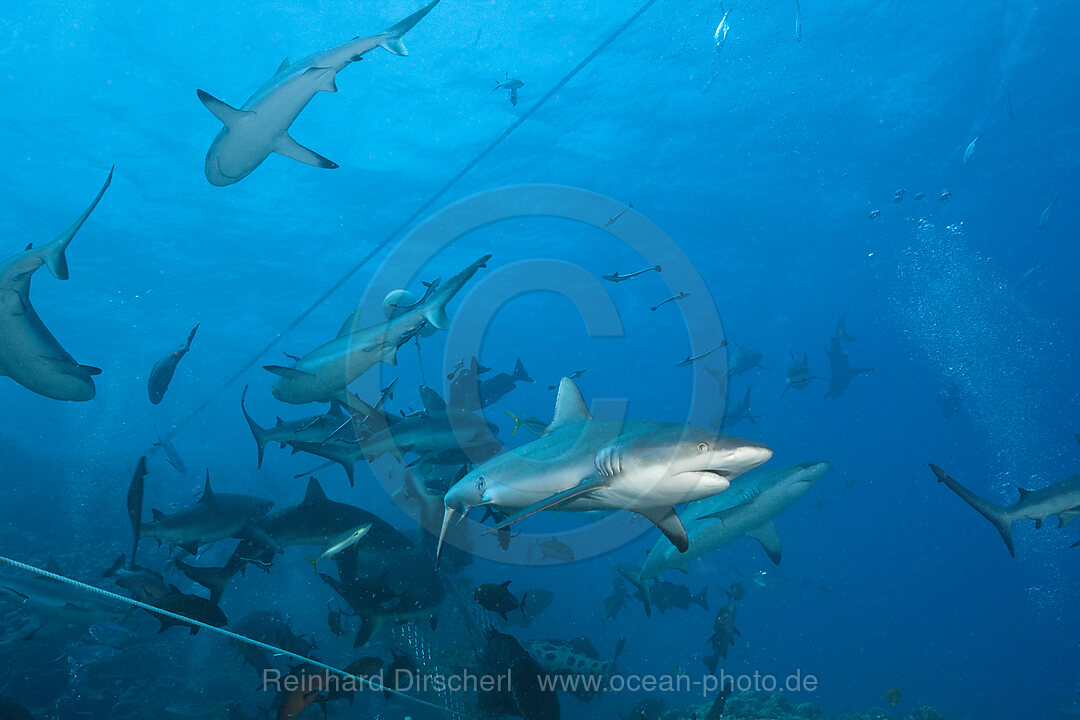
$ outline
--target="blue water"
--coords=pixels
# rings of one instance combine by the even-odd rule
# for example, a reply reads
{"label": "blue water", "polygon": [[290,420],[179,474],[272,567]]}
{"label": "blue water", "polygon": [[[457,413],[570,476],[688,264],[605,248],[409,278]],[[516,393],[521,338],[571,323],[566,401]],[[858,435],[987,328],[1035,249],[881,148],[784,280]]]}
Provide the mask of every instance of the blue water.
{"label": "blue water", "polygon": [[[751,591],[741,603],[728,672],[813,673],[821,687],[797,697],[835,715],[885,707],[888,688],[904,691],[897,718],[930,704],[950,718],[1042,718],[1080,698],[1075,527],[1016,525],[1017,559],[1010,559],[991,526],[933,479],[931,461],[995,503],[1014,503],[1016,487],[1044,487],[1077,470],[1078,344],[1078,61],[1073,46],[1080,9],[1075,3],[803,2],[797,43],[794,2],[731,2],[727,43],[715,50],[719,3],[658,1],[534,113],[534,106],[641,6],[627,2],[441,4],[405,37],[408,58],[376,49],[338,75],[338,94],[320,93],[292,126],[293,137],[342,166],[323,171],[274,154],[237,186],[214,188],[203,177],[203,157],[220,124],[195,98],[198,87],[238,107],[281,63],[384,27],[416,9],[404,0],[371,4],[242,1],[141,7],[115,2],[8,4],[0,18],[0,180],[7,210],[0,217],[1,257],[53,238],[79,214],[115,163],[113,185],[68,250],[69,282],[38,272],[31,292],[38,314],[77,361],[102,368],[92,403],[60,403],[0,381],[3,554],[39,563],[54,555],[69,574],[93,580],[131,540],[123,498],[136,460],[153,449],[155,426],[169,433],[191,470],[182,477],[152,453],[146,494],[154,507],[191,502],[208,467],[216,487],[268,496],[282,506],[299,501],[312,458],[271,449],[261,470],[237,401],[244,384],[257,419],[321,412],[276,402],[263,364],[284,364],[328,340],[360,300],[375,323],[383,290],[449,276],[485,253],[494,257],[449,307],[455,329],[403,349],[398,367],[379,366],[361,381],[365,399],[398,376],[394,410],[419,407],[415,387],[423,381],[442,389],[454,363],[473,354],[501,373],[520,356],[534,379],[485,411],[505,443],[518,444],[504,410],[549,419],[558,378],[579,369],[583,396],[640,418],[706,423],[724,399],[702,367],[674,367],[720,338],[764,352],[764,366],[732,381],[733,398],[752,386],[756,422],[731,429],[775,449],[769,468],[823,458],[835,471],[777,522],[785,550],[779,569],[748,539],[718,551],[672,581],[710,587],[711,610],[673,611],[647,621],[633,599],[616,622],[598,623],[615,562],[640,564],[657,533],[572,564],[549,568],[479,559],[465,574],[473,580],[552,589],[557,600],[522,637],[591,637],[604,655],[629,636],[619,669],[630,672],[700,671],[715,610],[738,569],[778,572],[785,582]],[[170,649],[135,677],[171,676],[142,693],[160,705],[232,703],[230,677],[251,678],[214,637],[172,631],[155,645]],[[593,194],[535,217],[527,188],[479,204],[496,213],[506,198],[523,198],[521,215],[475,228],[445,250],[386,260],[411,240],[394,231],[435,195],[418,223],[481,193],[527,185],[557,185]],[[231,618],[271,604],[306,632],[325,635],[326,588],[299,562],[237,582],[222,603]],[[42,709],[78,684],[51,660],[85,631],[73,627],[42,650],[3,655],[21,666],[0,676],[0,691]],[[814,375],[829,375],[824,348],[845,311],[853,365],[869,368],[839,400],[825,400],[822,381],[779,400],[790,351],[807,351]],[[415,527],[362,462],[352,490],[337,467],[318,473],[331,498],[369,508],[406,531]],[[146,401],[149,368],[199,321],[201,329],[160,407]],[[626,711],[638,697],[608,695],[588,706],[564,696],[564,718]],[[259,351],[388,237],[392,241],[263,355]],[[965,396],[958,414],[944,419],[935,400],[950,382]],[[658,263],[667,268],[615,286],[598,277]],[[491,85],[507,73],[524,81],[517,107]],[[354,651],[328,638],[322,660],[348,663]],[[514,131],[449,189],[455,175],[511,127]],[[693,298],[650,311],[651,305],[692,286]],[[524,531],[542,540],[553,520],[535,519]],[[635,210],[605,230],[604,222],[631,201]],[[671,708],[701,699],[666,697]]]}

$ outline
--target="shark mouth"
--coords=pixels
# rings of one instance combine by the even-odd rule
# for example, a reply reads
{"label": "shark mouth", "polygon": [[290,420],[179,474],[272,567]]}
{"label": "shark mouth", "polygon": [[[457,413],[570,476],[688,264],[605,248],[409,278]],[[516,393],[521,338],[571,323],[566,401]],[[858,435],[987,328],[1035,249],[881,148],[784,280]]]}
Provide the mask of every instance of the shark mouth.
{"label": "shark mouth", "polygon": [[699,484],[705,484],[714,487],[718,487],[722,490],[730,486],[730,480],[732,473],[723,469],[705,469],[681,472],[675,476],[684,480],[692,479],[696,480]]}

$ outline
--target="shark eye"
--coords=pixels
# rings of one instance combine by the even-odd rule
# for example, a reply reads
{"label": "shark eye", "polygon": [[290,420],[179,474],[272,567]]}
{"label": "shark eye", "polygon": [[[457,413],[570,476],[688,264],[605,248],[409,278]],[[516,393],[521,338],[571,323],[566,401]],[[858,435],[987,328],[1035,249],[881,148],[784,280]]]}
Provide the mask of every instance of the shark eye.
{"label": "shark eye", "polygon": [[703,454],[709,451],[709,447],[708,443],[704,442],[700,442],[697,447],[699,452]]}

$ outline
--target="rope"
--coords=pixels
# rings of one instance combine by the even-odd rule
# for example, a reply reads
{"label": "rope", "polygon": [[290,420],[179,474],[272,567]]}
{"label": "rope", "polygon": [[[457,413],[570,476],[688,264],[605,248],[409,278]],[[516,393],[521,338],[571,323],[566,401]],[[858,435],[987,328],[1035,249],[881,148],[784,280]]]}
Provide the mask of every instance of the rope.
{"label": "rope", "polygon": [[658,1],[646,0],[637,11],[604,40],[585,58],[559,81],[542,97],[482,150],[457,173],[425,201],[353,266],[327,288],[324,292],[259,350],[221,386],[167,433],[166,440],[170,440],[175,436],[254,366],[288,334],[295,329],[320,306],[325,302],[372,259],[445,195],[463,178],[508,138],[631,26]]}
{"label": "rope", "polygon": [[469,718],[470,716],[381,685],[368,678],[358,676],[319,661],[209,624],[89,585],[68,577],[51,572],[1,555],[0,562],[34,575],[62,583],[87,593],[173,619],[186,625],[193,625],[236,641],[266,650],[279,655],[287,656],[304,663],[319,667],[335,674],[358,680],[375,690],[380,690],[413,702],[453,716]]}

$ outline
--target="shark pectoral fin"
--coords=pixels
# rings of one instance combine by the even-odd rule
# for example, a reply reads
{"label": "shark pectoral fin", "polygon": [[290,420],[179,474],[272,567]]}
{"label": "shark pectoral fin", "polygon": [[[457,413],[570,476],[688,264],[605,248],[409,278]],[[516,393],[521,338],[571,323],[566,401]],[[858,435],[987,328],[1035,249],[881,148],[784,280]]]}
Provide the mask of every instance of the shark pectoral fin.
{"label": "shark pectoral fin", "polygon": [[293,379],[314,378],[315,375],[297,369],[274,365],[268,365],[263,368],[276,376],[288,379]]}
{"label": "shark pectoral fin", "polygon": [[766,552],[773,563],[778,565],[781,560],[781,547],[780,540],[774,523],[770,521],[745,534],[758,541]]}
{"label": "shark pectoral fin", "polygon": [[688,550],[689,544],[688,536],[684,527],[673,507],[643,508],[635,511],[654,523],[679,551],[680,553],[684,553]]}
{"label": "shark pectoral fin", "polygon": [[79,365],[70,361],[50,356],[38,354],[38,357],[46,361],[52,366],[54,370],[61,373],[79,377],[86,377],[100,375],[102,370],[92,366]]}
{"label": "shark pectoral fin", "polygon": [[296,142],[288,133],[283,133],[274,144],[274,152],[312,166],[327,169],[335,169],[340,167],[335,163]]}
{"label": "shark pectoral fin", "polygon": [[254,111],[246,111],[237,109],[218,99],[198,88],[197,93],[198,97],[207,109],[213,114],[227,127],[232,127],[244,119],[255,115]]}
{"label": "shark pectoral fin", "polygon": [[518,522],[539,512],[553,508],[572,499],[606,486],[608,481],[603,478],[590,478],[578,485],[550,496],[527,507],[498,523],[483,534],[489,535]]}

